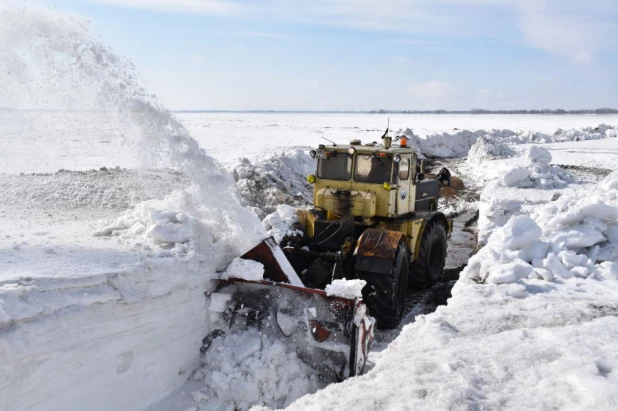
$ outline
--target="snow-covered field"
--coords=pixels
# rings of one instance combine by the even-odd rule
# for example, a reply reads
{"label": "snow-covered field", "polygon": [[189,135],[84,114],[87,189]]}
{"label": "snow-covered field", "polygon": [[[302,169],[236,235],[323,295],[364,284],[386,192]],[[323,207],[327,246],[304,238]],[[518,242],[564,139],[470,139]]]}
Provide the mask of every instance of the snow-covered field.
{"label": "snow-covered field", "polygon": [[[209,398],[215,391],[200,389],[209,378],[208,368],[201,368],[199,346],[208,329],[204,293],[210,273],[222,268],[244,248],[214,247],[218,229],[199,212],[184,219],[173,208],[183,213],[201,208],[181,192],[163,202],[159,201],[174,190],[190,186],[187,175],[170,170],[110,169],[97,171],[42,174],[3,174],[0,183],[5,194],[0,207],[4,222],[0,238],[2,254],[1,272],[4,349],[12,355],[4,357],[0,400],[6,409],[46,409],[76,404],[88,408],[92,397],[114,409],[141,408],[163,399],[156,409],[192,405],[225,406],[226,402]],[[605,336],[613,331],[611,313],[616,292],[611,264],[598,269],[603,280],[573,278],[563,282],[558,275],[551,275],[553,281],[520,279],[522,271],[531,276],[525,259],[514,263],[509,252],[496,251],[502,264],[487,270],[495,277],[513,279],[517,284],[492,285],[460,280],[447,307],[425,317],[418,317],[378,358],[373,370],[367,376],[334,386],[298,402],[298,406],[350,405],[362,391],[377,397],[366,398],[366,407],[398,408],[404,397],[420,408],[442,408],[464,403],[517,408],[512,401],[531,387],[530,375],[533,362],[547,385],[562,385],[562,370],[585,361],[583,351],[594,349],[593,358],[608,379],[615,360]],[[489,188],[481,195],[480,238],[485,239],[514,215],[529,214],[535,208],[572,189],[593,190],[593,183],[551,171],[565,181],[537,189],[503,185],[503,175],[513,167],[526,168],[528,145],[506,140],[507,150],[490,135],[489,142],[501,148],[475,147],[472,156],[457,169],[471,184]],[[306,155],[284,139],[277,150],[288,154],[265,153],[261,162],[228,163],[228,170],[235,168],[241,201],[248,205],[273,207],[294,197],[307,201],[307,187],[301,180],[313,165]],[[612,169],[617,139],[612,137],[595,140],[544,144],[555,157],[553,163]],[[571,351],[556,353],[556,373],[543,366],[547,352],[533,353],[542,338],[553,338]],[[536,407],[562,403],[558,408],[587,404],[572,388],[564,388]],[[581,347],[570,341],[595,324],[588,324],[587,317],[601,321],[592,338]],[[251,135],[252,125],[232,139],[243,142],[248,157],[261,147],[240,135]],[[437,126],[424,146],[444,148],[445,137]],[[408,376],[406,388],[393,385],[391,376],[401,368]],[[551,336],[527,330],[553,328],[559,325],[574,328]],[[256,182],[270,182],[274,193],[261,203],[255,199],[264,197],[263,185],[250,189]],[[130,383],[135,385],[130,396],[107,395]],[[568,377],[587,385],[595,382],[593,373]],[[175,391],[173,396],[162,399],[200,368],[200,375]],[[475,373],[503,366],[512,368],[483,376]],[[514,346],[518,341],[526,355],[520,364]],[[388,387],[372,390],[362,384],[378,385],[383,378]],[[486,338],[481,351],[469,345]],[[264,351],[265,366],[276,372]],[[508,365],[501,361],[506,352],[512,353]],[[592,274],[589,261],[579,270]],[[493,398],[505,388],[514,392]],[[487,319],[486,326],[479,328],[478,318]],[[305,390],[312,393],[316,386],[308,383]],[[475,133],[464,144],[474,145]],[[219,257],[204,263],[214,251]],[[593,348],[598,342],[609,349]],[[594,120],[585,126],[597,127]],[[130,162],[118,165],[132,168]]]}
{"label": "snow-covered field", "polygon": [[[616,172],[618,116],[419,116],[415,115],[186,113],[173,115],[143,89],[131,64],[113,53],[76,20],[27,8],[0,14],[0,44],[7,47],[0,64],[0,79],[10,92],[7,105],[71,103],[73,111],[0,111],[0,222],[0,410],[81,409],[242,409],[257,406],[323,409],[616,409],[618,352],[618,176]],[[286,228],[292,214],[280,204],[305,204],[311,197],[303,178],[314,166],[304,150],[328,139],[346,143],[351,137],[374,142],[382,133],[388,117],[397,134],[405,134],[424,157],[455,157],[455,172],[480,191],[479,239],[484,247],[472,258],[453,289],[453,297],[434,313],[415,317],[374,361],[369,374],[312,393],[321,386],[288,347],[261,335],[232,335],[212,346],[217,354],[201,360],[200,347],[211,326],[204,293],[211,289],[210,279],[266,235]]]}
{"label": "snow-covered field", "polygon": [[[243,156],[253,161],[262,160],[289,148],[306,147],[329,143],[324,138],[334,141],[346,142],[355,137],[367,142],[379,140],[390,118],[390,129],[397,133],[408,129],[422,138],[439,134],[456,146],[486,134],[479,130],[503,132],[507,135],[527,135],[530,131],[552,136],[557,129],[578,130],[603,124],[618,126],[618,116],[601,116],[471,115],[332,114],[244,113],[177,113],[175,115],[205,151],[225,167],[233,167]],[[150,163],[151,159],[142,158],[139,151],[140,131],[135,124],[108,112],[0,112],[0,161],[3,165],[2,171],[12,173],[55,172],[60,169],[81,170],[104,167],[119,167],[138,168]],[[436,154],[429,149],[428,155]]]}

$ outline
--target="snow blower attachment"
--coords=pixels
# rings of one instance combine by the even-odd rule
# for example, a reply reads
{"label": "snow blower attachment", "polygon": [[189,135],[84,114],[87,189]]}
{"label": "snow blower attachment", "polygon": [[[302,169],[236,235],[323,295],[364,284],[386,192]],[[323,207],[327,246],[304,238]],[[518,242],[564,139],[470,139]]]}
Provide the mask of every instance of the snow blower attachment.
{"label": "snow blower attachment", "polygon": [[205,354],[214,339],[227,333],[254,328],[284,340],[285,344],[293,344],[299,358],[319,373],[320,377],[326,381],[342,380],[353,376],[362,374],[373,338],[374,319],[366,315],[366,309],[360,298],[353,299],[329,295],[323,290],[306,288],[272,237],[265,240],[240,258],[261,262],[265,267],[264,281],[249,281],[241,279],[217,280],[216,290],[210,294],[210,308],[213,330],[203,341],[202,354]]}

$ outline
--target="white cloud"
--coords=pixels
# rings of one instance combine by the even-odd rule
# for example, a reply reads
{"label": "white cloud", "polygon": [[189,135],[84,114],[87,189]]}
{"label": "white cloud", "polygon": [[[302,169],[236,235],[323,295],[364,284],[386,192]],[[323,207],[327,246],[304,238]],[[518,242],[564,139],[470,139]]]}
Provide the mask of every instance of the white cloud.
{"label": "white cloud", "polygon": [[200,13],[207,14],[238,14],[244,11],[245,7],[238,3],[226,0],[132,0],[128,1],[124,0],[87,0],[91,2],[108,4],[128,8],[144,9],[157,11],[176,12]]}
{"label": "white cloud", "polygon": [[[530,46],[563,56],[576,63],[590,63],[595,59],[595,55],[607,48],[616,48],[618,35],[615,21],[618,16],[618,3],[614,0],[389,0],[376,1],[372,0],[195,0],[86,0],[118,6],[171,12],[225,15],[259,20],[297,22],[326,26],[337,26],[363,30],[399,33],[422,33],[454,36],[467,35],[500,38],[512,41],[513,28],[518,29],[524,41]],[[412,44],[422,48],[445,50],[443,45],[430,39],[403,39],[394,41]],[[282,37],[278,34],[247,32],[243,35],[271,37]]]}
{"label": "white cloud", "polygon": [[519,27],[526,42],[532,46],[563,56],[576,63],[592,63],[594,55],[607,45],[607,40],[612,38],[611,34],[614,29],[605,24],[601,16],[595,16],[591,11],[591,3],[599,3],[599,0],[592,0],[576,3],[572,1],[540,0],[535,1],[519,0],[518,5],[520,11],[519,20]]}
{"label": "white cloud", "polygon": [[262,32],[233,32],[229,33],[232,34],[242,36],[254,37],[275,38],[282,39],[293,38],[290,36],[276,33]]}
{"label": "white cloud", "polygon": [[411,86],[409,91],[412,96],[422,99],[431,100],[435,100],[442,99],[450,95],[452,91],[451,85],[447,82],[442,82],[434,80],[426,83],[421,83]]}

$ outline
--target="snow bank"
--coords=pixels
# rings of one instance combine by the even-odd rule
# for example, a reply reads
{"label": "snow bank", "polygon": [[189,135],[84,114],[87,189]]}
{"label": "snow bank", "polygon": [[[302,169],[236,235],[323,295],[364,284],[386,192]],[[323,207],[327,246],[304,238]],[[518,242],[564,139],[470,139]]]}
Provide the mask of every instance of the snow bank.
{"label": "snow bank", "polygon": [[78,278],[28,278],[0,282],[0,350],[4,355],[0,356],[0,408],[20,410],[74,409],[93,410],[103,407],[113,409],[139,409],[163,396],[184,380],[199,365],[199,350],[202,338],[206,335],[204,289],[208,288],[205,277],[190,270],[189,264],[172,263],[161,260],[156,263],[144,262],[129,272],[116,272]]}
{"label": "snow bank", "polygon": [[[80,279],[73,279],[60,272],[53,281],[17,271],[1,274],[18,279],[0,284],[0,345],[4,354],[0,359],[0,409],[141,409],[156,401],[186,380],[199,364],[201,342],[208,332],[204,292],[209,290],[209,281],[215,273],[259,241],[265,232],[256,215],[242,207],[234,179],[221,170],[169,111],[145,89],[134,66],[89,33],[87,22],[26,6],[0,11],[0,43],[4,52],[0,64],[0,81],[6,89],[7,105],[16,108],[75,108],[83,111],[92,110],[104,118],[111,112],[121,125],[123,149],[139,153],[145,167],[162,167],[180,170],[183,177],[176,188],[190,187],[185,190],[177,190],[163,200],[131,201],[106,189],[105,181],[93,177],[84,187],[74,180],[62,185],[62,174],[50,176],[51,187],[37,191],[44,204],[54,204],[54,198],[83,212],[83,208],[135,206],[111,224],[106,224],[94,233],[99,244],[107,241],[122,244],[135,253],[140,261],[129,271],[114,271],[88,276],[89,270],[98,271],[93,259],[83,264]],[[102,254],[102,250],[84,245],[78,251],[87,256]],[[37,206],[37,201],[26,192],[24,206]],[[18,196],[21,187],[12,185],[11,195]]]}
{"label": "snow bank", "polygon": [[557,129],[553,134],[549,134],[533,131],[516,131],[508,129],[496,130],[455,130],[454,132],[426,133],[422,136],[418,135],[411,129],[400,130],[398,133],[407,137],[409,141],[409,145],[414,148],[424,157],[462,157],[471,156],[470,162],[474,164],[490,158],[503,158],[512,156],[514,152],[507,146],[522,144],[543,144],[557,142],[592,140],[611,137],[617,133],[618,127],[614,127],[604,124],[594,127],[586,127],[579,130],[572,129],[568,130]]}
{"label": "snow bank", "polygon": [[16,175],[0,174],[0,190],[3,194],[2,203],[6,206],[17,206],[27,204],[35,204],[39,207],[47,207],[51,209],[63,208],[76,210],[89,209],[113,209],[121,211],[134,206],[139,202],[155,198],[162,198],[173,190],[190,185],[190,181],[182,173],[171,170],[129,170],[117,168],[102,168],[98,170],[82,171],[61,170],[55,173],[45,174],[24,174]]}
{"label": "snow bank", "polygon": [[515,151],[507,145],[504,141],[486,136],[480,136],[471,147],[467,155],[467,162],[473,165],[478,165],[488,160],[511,157],[515,155]]}
{"label": "snow bank", "polygon": [[618,258],[615,235],[618,224],[618,172],[613,172],[595,187],[577,190],[573,189],[565,191],[557,199],[530,209],[530,216],[522,215],[510,218],[503,226],[493,229],[485,247],[471,259],[461,276],[477,281],[492,283],[506,283],[515,282],[525,278],[551,280],[563,280],[575,277],[601,280],[606,279],[616,280]]}
{"label": "snow bank", "polygon": [[240,164],[233,169],[233,173],[243,205],[255,208],[258,215],[274,212],[276,207],[282,204],[297,206],[303,206],[311,203],[313,199],[312,187],[306,180],[306,176],[315,172],[315,161],[308,154],[308,149],[290,149],[254,163],[245,158],[240,160]]}
{"label": "snow bank", "polygon": [[[501,168],[496,166],[492,171],[495,179],[487,183],[480,196],[478,227],[479,231],[478,240],[480,244],[486,244],[490,234],[496,227],[501,227],[512,217],[524,213],[529,209],[539,204],[543,204],[560,195],[574,180],[570,173],[558,166],[550,165],[551,155],[544,147],[531,146],[525,157],[524,164],[507,166]],[[497,173],[500,169],[505,171],[501,174]]]}
{"label": "snow bank", "polygon": [[614,337],[618,327],[615,317],[615,300],[618,295],[616,282],[602,284],[577,279],[578,287],[567,287],[536,280],[527,280],[525,284],[457,284],[447,305],[426,316],[417,316],[415,322],[404,327],[398,338],[390,344],[373,370],[363,376],[332,385],[314,394],[303,397],[290,406],[288,410],[398,410],[404,407],[415,410],[472,409],[544,410],[549,409],[583,409],[612,410],[618,399],[615,370],[618,359],[618,343]]}
{"label": "snow bank", "polygon": [[151,200],[140,203],[132,210],[126,212],[114,222],[93,233],[94,236],[110,236],[114,241],[124,243],[133,250],[140,251],[142,257],[162,258],[167,257],[183,257],[194,258],[198,255],[205,256],[200,261],[216,268],[223,268],[236,256],[242,254],[260,241],[264,234],[254,215],[250,214],[232,199],[226,208],[205,204],[200,201],[201,188],[194,186],[186,190],[177,190],[162,200]]}

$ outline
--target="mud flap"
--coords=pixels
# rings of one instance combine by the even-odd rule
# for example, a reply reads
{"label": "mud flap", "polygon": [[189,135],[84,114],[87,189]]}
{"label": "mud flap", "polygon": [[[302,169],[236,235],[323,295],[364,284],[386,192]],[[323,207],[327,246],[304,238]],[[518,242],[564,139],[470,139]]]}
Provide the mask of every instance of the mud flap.
{"label": "mud flap", "polygon": [[396,254],[400,243],[405,241],[405,236],[401,232],[382,229],[367,229],[360,237],[354,253],[355,263],[355,270],[387,274],[391,272]]}

